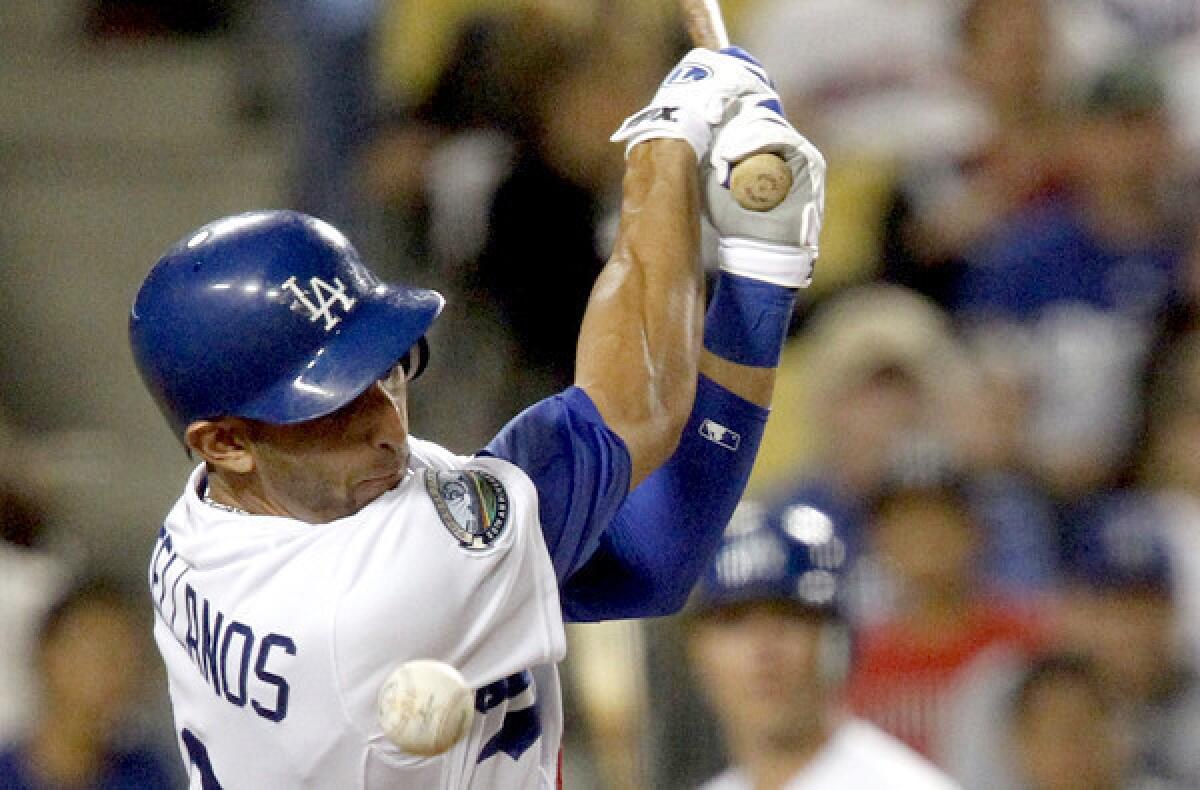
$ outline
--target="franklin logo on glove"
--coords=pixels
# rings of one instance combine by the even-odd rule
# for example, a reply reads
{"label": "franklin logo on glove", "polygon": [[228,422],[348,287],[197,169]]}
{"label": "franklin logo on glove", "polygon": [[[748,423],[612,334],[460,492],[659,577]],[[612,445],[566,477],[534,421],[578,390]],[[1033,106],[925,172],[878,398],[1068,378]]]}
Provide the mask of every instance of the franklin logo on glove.
{"label": "franklin logo on glove", "polygon": [[676,84],[685,84],[698,82],[712,76],[712,71],[703,65],[695,64],[682,64],[670,73],[664,82],[665,85]]}

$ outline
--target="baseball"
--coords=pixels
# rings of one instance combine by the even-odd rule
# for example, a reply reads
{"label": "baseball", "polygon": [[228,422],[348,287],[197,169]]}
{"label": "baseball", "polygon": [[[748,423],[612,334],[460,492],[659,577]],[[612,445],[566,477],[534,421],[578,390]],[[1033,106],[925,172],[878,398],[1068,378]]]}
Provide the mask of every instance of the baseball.
{"label": "baseball", "polygon": [[403,663],[394,669],[383,684],[379,697],[379,719],[385,734],[395,745],[408,754],[423,756],[435,756],[443,753],[455,745],[469,729],[474,714],[474,695],[459,671],[446,663],[434,660],[414,660]]}

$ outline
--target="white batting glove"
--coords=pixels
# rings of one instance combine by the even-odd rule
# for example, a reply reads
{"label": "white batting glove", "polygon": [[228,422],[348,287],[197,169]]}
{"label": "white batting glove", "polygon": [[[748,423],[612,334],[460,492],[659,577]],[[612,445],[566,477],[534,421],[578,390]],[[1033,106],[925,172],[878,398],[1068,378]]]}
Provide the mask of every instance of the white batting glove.
{"label": "white batting glove", "polygon": [[[721,268],[734,274],[793,288],[809,286],[818,252],[818,240],[824,207],[825,160],[820,152],[782,117],[773,92],[739,99],[734,114],[727,123],[717,129],[705,174],[704,194],[706,214],[719,236],[718,261]],[[781,156],[792,171],[793,183],[783,203],[768,211],[753,211],[740,207],[729,188],[730,174],[735,164],[757,153],[773,153]]]}
{"label": "white batting glove", "polygon": [[737,47],[716,52],[697,48],[688,53],[666,77],[649,105],[628,118],[611,137],[612,142],[626,142],[626,155],[638,143],[652,139],[671,138],[687,140],[702,163],[709,151],[714,127],[726,119],[728,109],[737,97],[750,93],[774,91],[769,76],[758,62]]}

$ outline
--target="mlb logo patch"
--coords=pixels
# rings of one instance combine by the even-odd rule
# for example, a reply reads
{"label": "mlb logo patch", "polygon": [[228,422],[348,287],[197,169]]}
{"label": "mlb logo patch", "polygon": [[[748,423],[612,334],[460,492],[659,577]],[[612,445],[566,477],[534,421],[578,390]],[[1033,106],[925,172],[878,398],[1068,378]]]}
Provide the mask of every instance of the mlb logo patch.
{"label": "mlb logo patch", "polygon": [[699,432],[704,438],[721,446],[731,451],[737,451],[740,444],[740,434],[710,419],[705,419],[699,427]]}

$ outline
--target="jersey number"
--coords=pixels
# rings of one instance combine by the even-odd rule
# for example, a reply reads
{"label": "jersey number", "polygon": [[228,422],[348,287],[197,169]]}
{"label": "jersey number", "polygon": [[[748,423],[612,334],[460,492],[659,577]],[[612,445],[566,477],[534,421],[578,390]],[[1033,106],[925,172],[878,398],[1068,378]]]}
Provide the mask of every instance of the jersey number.
{"label": "jersey number", "polygon": [[527,694],[529,701],[526,707],[511,709],[506,713],[500,729],[483,747],[478,758],[479,763],[500,753],[504,753],[516,762],[541,735],[541,727],[533,697],[532,676],[527,670],[492,683],[476,692],[476,709],[482,713],[494,708],[504,702]]}
{"label": "jersey number", "polygon": [[223,790],[213,771],[206,747],[190,730],[185,728],[181,733],[182,740],[188,753],[189,760],[196,768],[200,774],[202,790]]}

